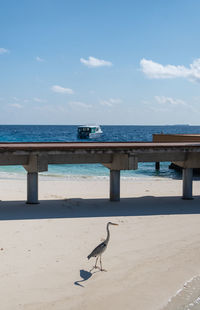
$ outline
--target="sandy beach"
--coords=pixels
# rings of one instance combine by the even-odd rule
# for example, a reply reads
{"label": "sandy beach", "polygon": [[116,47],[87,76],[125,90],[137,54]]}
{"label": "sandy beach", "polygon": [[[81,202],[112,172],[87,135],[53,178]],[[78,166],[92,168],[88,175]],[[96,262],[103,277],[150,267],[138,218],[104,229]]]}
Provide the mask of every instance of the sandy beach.
{"label": "sandy beach", "polygon": [[[103,309],[134,309],[143,310],[184,309],[175,304],[170,308],[166,308],[168,301],[180,290],[184,288],[184,284],[200,274],[200,248],[199,244],[200,236],[200,192],[199,181],[193,181],[194,200],[181,200],[182,181],[165,179],[135,179],[130,180],[122,179],[121,184],[121,201],[116,203],[109,201],[109,180],[64,180],[41,178],[39,185],[39,193],[40,205],[29,205],[25,204],[26,196],[26,180],[0,180],[0,217],[1,221],[0,230],[0,275],[1,309],[7,310],[20,309],[26,310]],[[101,272],[96,269],[91,270],[94,264],[94,259],[87,260],[87,256],[106,236],[106,225],[109,220],[120,225],[111,227],[111,238],[107,249],[103,256],[103,266],[108,272]]]}

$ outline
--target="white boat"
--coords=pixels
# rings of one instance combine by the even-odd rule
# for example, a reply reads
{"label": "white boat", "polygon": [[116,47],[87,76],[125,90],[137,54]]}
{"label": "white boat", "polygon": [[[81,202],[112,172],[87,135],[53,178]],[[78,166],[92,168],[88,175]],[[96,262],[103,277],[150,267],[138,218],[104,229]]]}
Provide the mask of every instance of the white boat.
{"label": "white boat", "polygon": [[100,129],[102,128],[98,125],[83,125],[78,127],[78,131],[77,134],[79,139],[83,139],[94,138],[98,137],[104,132]]}

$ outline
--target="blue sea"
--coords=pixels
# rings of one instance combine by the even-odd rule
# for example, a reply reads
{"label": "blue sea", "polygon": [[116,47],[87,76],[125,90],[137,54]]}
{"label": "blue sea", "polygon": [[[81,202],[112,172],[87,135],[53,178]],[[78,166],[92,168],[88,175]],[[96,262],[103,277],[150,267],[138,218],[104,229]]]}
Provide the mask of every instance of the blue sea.
{"label": "blue sea", "polygon": [[[77,125],[0,125],[0,142],[78,142],[77,135]],[[152,135],[156,133],[173,134],[186,133],[200,133],[200,126],[179,125],[155,126],[133,126],[101,126],[103,134],[98,138],[89,141],[93,141],[109,142],[114,141],[152,141]],[[79,165],[49,165],[49,170],[41,175],[48,177],[71,178],[89,178],[93,177],[100,178],[108,177],[109,173],[109,170],[100,164],[84,164]],[[132,171],[122,171],[122,177],[129,178],[134,178],[138,177],[143,178],[149,177],[174,178],[180,178],[180,175],[176,172],[170,169],[168,169],[169,163],[161,163],[161,167],[160,171],[155,171],[155,163],[140,163],[138,170]],[[2,166],[0,169],[0,178],[16,178],[25,177],[26,173],[23,167],[19,166]],[[83,142],[88,140],[80,140]]]}

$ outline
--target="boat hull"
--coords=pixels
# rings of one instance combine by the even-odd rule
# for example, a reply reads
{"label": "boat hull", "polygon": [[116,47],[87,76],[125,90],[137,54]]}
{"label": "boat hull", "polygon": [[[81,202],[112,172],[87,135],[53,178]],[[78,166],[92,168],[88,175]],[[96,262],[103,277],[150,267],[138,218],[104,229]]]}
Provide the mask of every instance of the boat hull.
{"label": "boat hull", "polygon": [[83,134],[78,134],[78,138],[81,139],[88,139],[97,138],[101,136],[103,134],[101,133],[85,133]]}

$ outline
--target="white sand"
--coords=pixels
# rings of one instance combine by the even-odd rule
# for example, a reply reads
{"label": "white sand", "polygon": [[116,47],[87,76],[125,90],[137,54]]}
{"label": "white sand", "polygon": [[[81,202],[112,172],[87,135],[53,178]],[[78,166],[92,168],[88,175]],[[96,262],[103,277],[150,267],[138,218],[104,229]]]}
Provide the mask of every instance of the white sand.
{"label": "white sand", "polygon": [[[39,183],[41,204],[29,206],[24,203],[26,196],[26,180],[0,180],[0,240],[0,274],[1,310],[9,310],[28,309],[32,310],[105,309],[120,309],[154,310],[161,309],[184,283],[200,272],[200,181],[194,181],[194,200],[186,201],[181,199],[182,182],[178,180],[154,180],[150,179],[126,181],[121,181],[121,201],[117,203],[109,202],[109,184],[107,180],[101,181],[60,181],[54,180],[48,181],[43,179]],[[105,227],[108,221],[112,221],[120,225],[111,227],[111,239],[107,249],[103,256],[103,266],[108,272],[101,272],[97,270],[90,271],[94,263],[94,259],[87,261],[87,256],[91,251],[106,235]]]}

